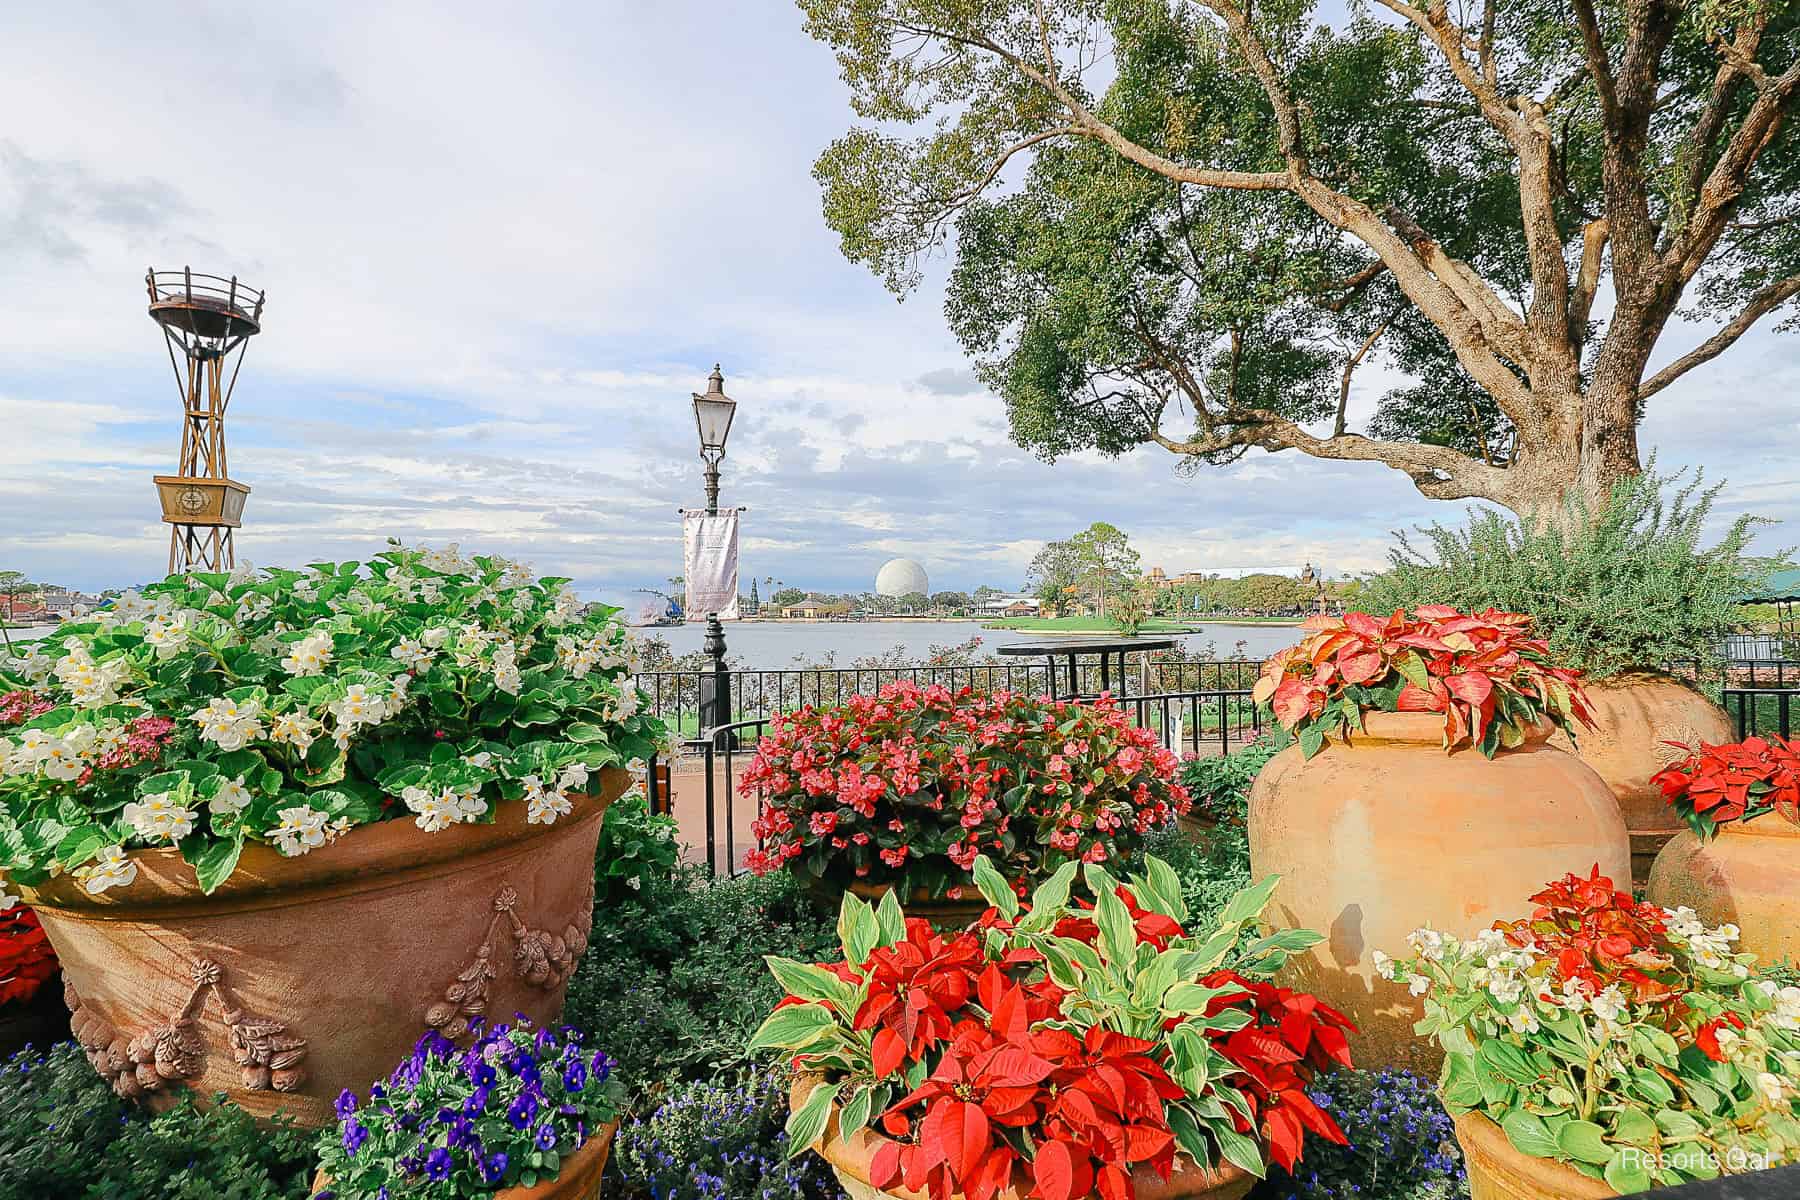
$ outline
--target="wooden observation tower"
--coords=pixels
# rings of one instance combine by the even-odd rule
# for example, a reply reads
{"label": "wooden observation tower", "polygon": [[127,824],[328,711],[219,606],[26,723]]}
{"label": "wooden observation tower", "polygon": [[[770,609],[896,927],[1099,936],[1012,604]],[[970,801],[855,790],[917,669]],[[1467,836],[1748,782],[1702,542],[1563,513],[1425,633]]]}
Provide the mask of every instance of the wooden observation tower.
{"label": "wooden observation tower", "polygon": [[224,421],[248,339],[259,332],[264,295],[235,279],[194,273],[189,269],[159,272],[152,268],[146,275],[150,315],[162,329],[183,404],[182,438],[177,473],[155,476],[164,522],[171,525],[169,572],[228,571],[235,566],[233,531],[240,525],[244,501],[251,489],[228,476]]}

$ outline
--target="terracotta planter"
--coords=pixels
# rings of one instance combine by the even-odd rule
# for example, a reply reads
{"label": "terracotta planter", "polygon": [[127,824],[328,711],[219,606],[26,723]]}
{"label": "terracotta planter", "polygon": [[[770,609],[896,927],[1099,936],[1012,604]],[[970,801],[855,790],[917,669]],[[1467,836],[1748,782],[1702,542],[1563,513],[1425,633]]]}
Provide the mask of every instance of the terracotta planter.
{"label": "terracotta planter", "polygon": [[1424,925],[1465,938],[1499,920],[1526,915],[1529,896],[1571,870],[1585,876],[1595,864],[1621,884],[1630,876],[1626,830],[1610,790],[1582,760],[1547,744],[1548,723],[1533,731],[1523,745],[1489,760],[1471,748],[1448,754],[1441,748],[1442,718],[1436,714],[1368,713],[1364,733],[1346,743],[1335,739],[1309,761],[1295,745],[1276,755],[1255,780],[1250,798],[1249,841],[1253,877],[1283,876],[1267,915],[1274,925],[1319,931],[1326,939],[1290,964],[1288,981],[1346,1012],[1362,1031],[1350,1040],[1358,1067],[1404,1066],[1430,1076],[1442,1062],[1442,1050],[1411,1032],[1423,1006],[1406,988],[1376,975],[1373,952],[1407,955],[1407,935]]}
{"label": "terracotta planter", "polygon": [[1654,862],[1647,891],[1648,900],[1668,908],[1688,906],[1710,925],[1733,923],[1741,927],[1740,949],[1756,954],[1763,965],[1785,957],[1800,963],[1800,829],[1774,813],[1756,819],[1725,824],[1712,841],[1704,843],[1689,829],[1669,841]]}
{"label": "terracotta planter", "polygon": [[[1575,752],[1601,776],[1617,799],[1631,837],[1634,882],[1644,884],[1660,848],[1685,827],[1650,777],[1681,755],[1667,744],[1672,741],[1697,746],[1700,741],[1717,744],[1734,740],[1734,729],[1726,713],[1699,691],[1670,676],[1655,672],[1627,674],[1585,684],[1597,727],[1577,730]],[[1568,750],[1569,739],[1559,732],[1553,741]]]}
{"label": "terracotta planter", "polygon": [[[914,890],[910,898],[901,897],[906,916],[924,918],[938,929],[961,929],[977,920],[990,905],[973,884],[965,888],[961,899],[930,898],[923,889]],[[848,891],[874,904],[892,889],[892,885],[853,882]],[[835,911],[841,901],[841,893],[830,892],[827,885],[820,885],[820,894]]]}
{"label": "terracotta planter", "polygon": [[303,1125],[326,1125],[339,1091],[364,1088],[407,1054],[427,1028],[461,1039],[472,1016],[520,1013],[546,1023],[560,1014],[568,975],[585,949],[592,922],[593,859],[603,811],[630,783],[627,772],[611,767],[597,776],[597,792],[552,826],[528,824],[525,804],[504,804],[492,825],[461,824],[430,834],[404,819],[363,826],[302,857],[285,858],[269,846],[247,846],[236,872],[209,897],[200,892],[191,869],[173,849],[134,853],[139,875],[133,884],[90,896],[68,875],[25,889],[62,961],[73,1033],[119,1094],[167,1108],[185,1083],[205,1105],[216,1091],[260,1117],[284,1109]]}
{"label": "terracotta planter", "polygon": [[[601,1179],[618,1126],[615,1121],[599,1130],[561,1164],[560,1172],[555,1179],[541,1181],[534,1187],[510,1187],[492,1193],[492,1200],[594,1200],[599,1194]],[[315,1197],[330,1194],[330,1178],[321,1172],[314,1179],[312,1190]]]}
{"label": "terracotta planter", "polygon": [[[850,1200],[929,1200],[924,1193],[902,1188],[876,1190],[869,1182],[873,1157],[886,1139],[867,1127],[847,1139],[841,1137],[835,1109],[820,1140],[812,1147],[833,1169]],[[1256,1181],[1253,1176],[1226,1162],[1211,1170],[1197,1167],[1180,1157],[1177,1168],[1165,1182],[1147,1167],[1140,1167],[1131,1177],[1137,1200],[1242,1200]],[[790,1106],[797,1110],[814,1089],[825,1081],[817,1074],[797,1075],[790,1090]],[[1025,1194],[1011,1186],[998,1192],[993,1200],[1025,1200]]]}
{"label": "terracotta planter", "polygon": [[1454,1118],[1456,1133],[1464,1155],[1471,1200],[1607,1200],[1620,1194],[1603,1182],[1591,1178],[1558,1161],[1531,1157],[1514,1148],[1499,1125],[1479,1113],[1471,1112]]}

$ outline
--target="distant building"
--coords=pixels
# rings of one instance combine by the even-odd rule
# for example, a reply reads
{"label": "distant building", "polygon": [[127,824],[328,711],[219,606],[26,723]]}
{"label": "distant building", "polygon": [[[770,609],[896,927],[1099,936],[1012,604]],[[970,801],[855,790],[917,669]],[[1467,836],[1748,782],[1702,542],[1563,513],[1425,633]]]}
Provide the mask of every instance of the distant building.
{"label": "distant building", "polygon": [[929,578],[923,567],[913,559],[895,558],[887,562],[880,568],[875,581],[876,594],[886,597],[897,598],[915,593],[929,595]]}
{"label": "distant building", "polygon": [[1035,616],[1041,611],[1042,603],[1037,597],[1022,594],[988,596],[981,605],[982,614],[990,616]]}

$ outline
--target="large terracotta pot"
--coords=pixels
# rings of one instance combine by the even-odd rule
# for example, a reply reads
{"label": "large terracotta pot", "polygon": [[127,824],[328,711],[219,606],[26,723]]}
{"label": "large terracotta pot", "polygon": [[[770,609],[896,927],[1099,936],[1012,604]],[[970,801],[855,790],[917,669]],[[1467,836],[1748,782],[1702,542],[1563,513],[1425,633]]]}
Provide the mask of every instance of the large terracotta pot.
{"label": "large terracotta pot", "polygon": [[1800,964],[1800,829],[1774,813],[1750,821],[1726,823],[1711,842],[1702,843],[1691,830],[1685,830],[1667,843],[1655,861],[1647,891],[1648,900],[1668,908],[1688,906],[1710,925],[1734,923],[1741,929],[1740,949],[1755,954],[1765,965],[1785,957]]}
{"label": "large terracotta pot", "polygon": [[[1716,744],[1734,741],[1734,729],[1727,714],[1701,692],[1676,678],[1656,672],[1637,672],[1585,683],[1596,727],[1576,730],[1575,750],[1611,788],[1621,808],[1632,841],[1633,880],[1641,885],[1648,879],[1651,866],[1660,848],[1685,827],[1650,777],[1682,755],[1667,743],[1676,742],[1697,747],[1700,741]],[[1564,749],[1570,748],[1567,736],[1559,732],[1553,741]]]}
{"label": "large terracotta pot", "polygon": [[494,824],[460,824],[428,834],[406,819],[361,826],[303,857],[285,858],[269,846],[247,845],[237,870],[210,896],[200,893],[192,869],[172,849],[134,853],[139,875],[132,884],[90,896],[68,875],[25,889],[63,963],[73,1033],[118,1094],[168,1108],[185,1083],[205,1105],[216,1091],[259,1117],[284,1110],[305,1126],[327,1124],[338,1092],[364,1088],[407,1054],[427,1028],[462,1039],[472,1017],[488,1015],[551,1021],[561,1012],[567,978],[586,946],[592,922],[593,858],[604,809],[630,783],[627,772],[612,767],[596,776],[598,790],[552,826],[528,824],[525,804],[502,804]]}
{"label": "large terracotta pot", "polygon": [[[971,884],[965,888],[963,896],[953,899],[946,897],[931,898],[923,889],[916,889],[911,896],[900,898],[906,916],[926,919],[937,929],[961,929],[979,919],[989,906],[979,890]],[[893,888],[891,884],[869,884],[858,881],[849,885],[849,891],[872,904],[877,903]],[[820,895],[835,910],[841,903],[841,895],[828,892],[821,887]]]}
{"label": "large terracotta pot", "polygon": [[[604,1126],[562,1163],[557,1178],[544,1180],[532,1187],[509,1187],[492,1193],[491,1200],[594,1200],[599,1194],[601,1179],[618,1126],[616,1122]],[[329,1196],[333,1200],[342,1200],[332,1192],[329,1177],[321,1172],[314,1179],[312,1190],[315,1200]]]}
{"label": "large terracotta pot", "polygon": [[[886,1140],[867,1126],[848,1139],[841,1137],[835,1109],[820,1140],[812,1147],[832,1168],[850,1200],[928,1200],[925,1193],[906,1189],[877,1190],[869,1182],[873,1157]],[[1227,1162],[1211,1170],[1197,1167],[1184,1158],[1178,1158],[1178,1166],[1167,1182],[1143,1165],[1133,1173],[1132,1182],[1137,1200],[1242,1200],[1256,1181],[1247,1173]],[[797,1074],[790,1091],[790,1106],[797,1110],[816,1087],[825,1081],[817,1074]],[[1012,1186],[999,1191],[993,1200],[1025,1200],[1025,1194]]]}
{"label": "large terracotta pot", "polygon": [[1441,1062],[1443,1052],[1411,1031],[1423,1008],[1405,986],[1380,979],[1372,954],[1407,955],[1407,934],[1424,925],[1465,938],[1496,921],[1526,915],[1529,896],[1570,871],[1586,875],[1594,866],[1621,883],[1629,876],[1629,850],[1624,824],[1607,785],[1581,760],[1548,744],[1548,723],[1530,732],[1524,745],[1487,759],[1475,750],[1443,751],[1441,715],[1367,713],[1364,734],[1331,742],[1309,761],[1293,745],[1272,758],[1253,784],[1249,814],[1250,863],[1254,877],[1283,876],[1267,915],[1274,925],[1315,930],[1326,939],[1290,964],[1288,981],[1346,1012],[1359,1028],[1350,1045],[1358,1067],[1404,1066],[1430,1076]]}
{"label": "large terracotta pot", "polygon": [[1620,1194],[1603,1182],[1587,1176],[1561,1162],[1529,1156],[1515,1148],[1498,1125],[1480,1113],[1470,1112],[1454,1118],[1456,1133],[1464,1155],[1471,1200],[1607,1200]]}

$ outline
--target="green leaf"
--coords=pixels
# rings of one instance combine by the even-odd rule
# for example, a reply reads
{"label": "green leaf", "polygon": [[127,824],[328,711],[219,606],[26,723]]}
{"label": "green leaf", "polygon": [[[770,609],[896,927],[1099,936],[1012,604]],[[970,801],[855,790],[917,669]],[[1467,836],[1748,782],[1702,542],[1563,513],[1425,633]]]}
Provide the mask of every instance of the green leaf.
{"label": "green leaf", "polygon": [[831,1108],[841,1087],[841,1083],[830,1083],[815,1087],[804,1104],[790,1115],[785,1126],[789,1139],[786,1157],[791,1159],[810,1148],[823,1134],[829,1119]]}
{"label": "green leaf", "polygon": [[1649,1190],[1653,1183],[1647,1164],[1651,1156],[1649,1152],[1636,1146],[1620,1148],[1605,1165],[1604,1177],[1606,1184],[1622,1195],[1628,1195]]}
{"label": "green leaf", "polygon": [[1260,1179],[1265,1176],[1266,1170],[1260,1147],[1256,1141],[1226,1126],[1216,1125],[1211,1128],[1212,1135],[1218,1140],[1222,1154],[1227,1160]]}
{"label": "green leaf", "polygon": [[1280,875],[1270,875],[1259,882],[1236,893],[1226,905],[1220,917],[1221,924],[1240,923],[1257,918],[1266,906],[1280,881]]}
{"label": "green leaf", "polygon": [[973,878],[979,890],[990,905],[998,909],[1003,917],[1008,920],[1016,919],[1020,910],[1020,904],[1016,894],[1004,877],[993,865],[984,853],[977,857],[973,866]]}
{"label": "green leaf", "polygon": [[841,904],[837,928],[838,937],[847,962],[853,965],[864,964],[879,943],[880,927],[871,906],[853,893],[846,891]]}
{"label": "green leaf", "polygon": [[764,959],[771,972],[788,994],[804,1001],[829,1003],[848,1018],[857,991],[850,985],[822,967],[768,954]]}
{"label": "green leaf", "polygon": [[875,913],[880,931],[880,946],[894,946],[905,939],[905,920],[903,911],[896,896],[894,889],[890,888],[881,898],[877,905]]}
{"label": "green leaf", "polygon": [[219,838],[204,832],[197,832],[181,840],[179,847],[182,857],[194,868],[199,885],[203,893],[210,894],[235,870],[243,847],[243,836],[241,829],[232,838]]}
{"label": "green leaf", "polygon": [[85,864],[106,847],[117,843],[118,839],[103,826],[90,823],[74,827],[57,842],[54,858],[66,868],[71,868]]}
{"label": "green leaf", "polygon": [[1496,1040],[1486,1040],[1479,1046],[1478,1055],[1483,1062],[1513,1083],[1523,1085],[1534,1083],[1540,1072],[1523,1051],[1507,1042]]}
{"label": "green leaf", "polygon": [[1519,1109],[1514,1109],[1501,1118],[1500,1125],[1511,1144],[1522,1153],[1534,1158],[1557,1158],[1560,1152],[1558,1140],[1539,1117]]}
{"label": "green leaf", "polygon": [[1098,895],[1095,916],[1099,932],[1099,949],[1108,961],[1120,964],[1129,964],[1134,960],[1137,943],[1135,928],[1129,912],[1122,900],[1111,891]]}
{"label": "green leaf", "polygon": [[1304,758],[1309,759],[1318,754],[1325,744],[1325,733],[1318,725],[1314,724],[1300,730],[1298,734],[1298,740]]}
{"label": "green leaf", "polygon": [[1582,1120],[1572,1120],[1562,1127],[1557,1136],[1558,1145],[1562,1152],[1572,1159],[1596,1165],[1610,1164],[1614,1151],[1606,1144],[1603,1129],[1593,1122]]}
{"label": "green leaf", "polygon": [[770,1049],[796,1051],[805,1048],[837,1028],[837,1020],[824,1005],[815,1002],[778,1008],[767,1018],[752,1037],[746,1048],[748,1054]]}
{"label": "green leaf", "polygon": [[1149,895],[1140,897],[1141,904],[1154,900],[1154,909],[1171,917],[1179,923],[1185,923],[1188,917],[1188,911],[1179,877],[1172,867],[1160,858],[1153,855],[1146,857],[1146,879]]}
{"label": "green leaf", "polygon": [[1405,649],[1391,660],[1395,670],[1409,683],[1422,690],[1430,690],[1430,676],[1425,664],[1421,657],[1413,649]]}
{"label": "green leaf", "polygon": [[847,1138],[864,1128],[869,1123],[875,1090],[873,1086],[865,1085],[855,1091],[841,1109],[839,1120],[840,1135]]}

